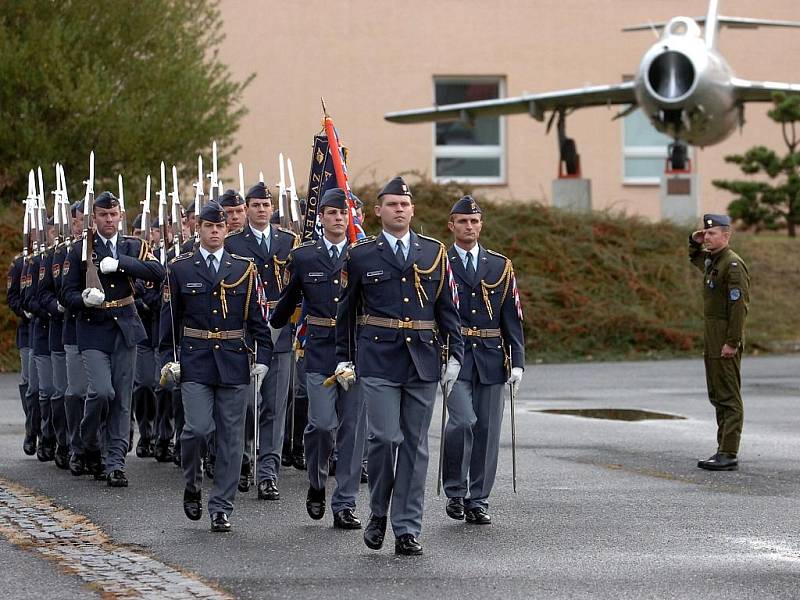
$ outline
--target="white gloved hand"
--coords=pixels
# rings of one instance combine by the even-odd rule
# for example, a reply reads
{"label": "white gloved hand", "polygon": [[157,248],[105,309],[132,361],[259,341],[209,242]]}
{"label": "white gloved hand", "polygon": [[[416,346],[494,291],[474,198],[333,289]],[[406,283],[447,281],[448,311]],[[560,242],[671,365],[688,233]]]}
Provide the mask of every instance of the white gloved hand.
{"label": "white gloved hand", "polygon": [[163,366],[161,370],[160,385],[168,389],[175,389],[180,383],[181,373],[180,362],[168,362]]}
{"label": "white gloved hand", "polygon": [[447,364],[443,366],[442,370],[441,379],[442,388],[443,388],[444,399],[447,399],[452,388],[459,375],[461,369],[461,365],[457,359],[451,356],[448,360]]}
{"label": "white gloved hand", "polygon": [[260,363],[255,363],[251,369],[251,376],[256,379],[256,387],[260,388],[261,385],[268,372],[269,369],[267,365]]}
{"label": "white gloved hand", "polygon": [[105,294],[100,290],[96,288],[88,288],[82,291],[82,297],[84,304],[88,307],[98,307],[102,304],[105,299]]}
{"label": "white gloved hand", "polygon": [[338,363],[334,373],[336,380],[342,388],[346,391],[355,383],[356,379],[354,363],[350,361]]}
{"label": "white gloved hand", "polygon": [[31,312],[24,310],[23,313],[25,317],[29,320],[30,320],[33,318],[33,314]]}
{"label": "white gloved hand", "polygon": [[513,393],[516,395],[518,391],[522,381],[523,375],[523,368],[519,367],[513,367],[509,378],[507,384],[511,385]]}
{"label": "white gloved hand", "polygon": [[66,308],[59,302],[57,302],[57,308],[58,312],[62,313],[62,314],[66,312]]}
{"label": "white gloved hand", "polygon": [[270,332],[271,339],[274,347],[276,345],[281,333],[283,330],[283,328],[275,328],[271,326],[273,325],[268,325]]}
{"label": "white gloved hand", "polygon": [[111,257],[106,257],[101,260],[99,265],[101,273],[106,274],[116,272],[118,268],[119,260]]}

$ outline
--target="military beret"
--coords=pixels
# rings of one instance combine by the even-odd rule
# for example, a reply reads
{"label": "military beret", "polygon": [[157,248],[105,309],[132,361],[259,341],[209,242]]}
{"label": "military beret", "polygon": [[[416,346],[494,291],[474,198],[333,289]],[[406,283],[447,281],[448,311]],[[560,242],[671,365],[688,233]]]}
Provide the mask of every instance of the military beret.
{"label": "military beret", "polygon": [[185,209],[184,211],[186,216],[189,216],[195,214],[195,202],[193,201],[189,203],[189,204]]}
{"label": "military beret", "polygon": [[102,193],[95,199],[94,204],[95,207],[103,209],[110,209],[119,206],[119,202],[116,196],[112,192],[106,191]]}
{"label": "military beret", "polygon": [[202,208],[199,215],[199,221],[206,221],[214,223],[224,223],[226,220],[226,214],[220,204],[214,201],[211,201]]}
{"label": "military beret", "polygon": [[160,222],[158,218],[159,217],[156,217],[152,219],[150,223],[150,227],[151,229],[160,227]]}
{"label": "military beret", "polygon": [[273,211],[273,212],[270,218],[270,223],[273,224],[280,224],[280,215],[278,211]]}
{"label": "military beret", "polygon": [[232,189],[228,189],[220,196],[218,201],[219,205],[223,207],[230,206],[237,206],[245,204],[244,200],[239,193]]}
{"label": "military beret", "polygon": [[482,212],[479,206],[471,196],[466,195],[456,202],[451,209],[450,214],[481,214]]}
{"label": "military beret", "polygon": [[324,207],[329,206],[338,209],[343,209],[347,208],[346,194],[341,188],[331,188],[324,193],[321,199],[318,207],[321,213]]}
{"label": "military beret", "polygon": [[141,229],[142,227],[142,217],[141,213],[137,215],[133,222],[132,227],[134,229]]}
{"label": "military beret", "polygon": [[356,208],[357,209],[362,209],[363,207],[363,201],[360,200],[356,195],[351,192],[351,197],[353,201]]}
{"label": "military beret", "polygon": [[410,189],[403,179],[399,175],[387,183],[383,190],[378,194],[378,198],[380,198],[384,195],[404,195],[409,197],[413,197]]}
{"label": "military beret", "polygon": [[70,206],[70,212],[72,217],[77,217],[77,212],[83,213],[84,209],[84,203],[81,199],[81,201],[77,201]]}
{"label": "military beret", "polygon": [[270,192],[264,182],[258,182],[249,189],[246,196],[246,199],[271,199],[272,197]]}
{"label": "military beret", "polygon": [[703,224],[705,229],[711,228],[717,226],[731,226],[731,221],[730,217],[726,215],[714,214],[705,214],[703,217]]}

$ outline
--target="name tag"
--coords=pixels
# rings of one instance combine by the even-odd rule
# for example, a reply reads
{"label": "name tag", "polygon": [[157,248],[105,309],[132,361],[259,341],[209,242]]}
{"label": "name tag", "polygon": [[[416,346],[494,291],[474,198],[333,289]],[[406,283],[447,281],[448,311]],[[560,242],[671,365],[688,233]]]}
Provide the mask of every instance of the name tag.
{"label": "name tag", "polygon": [[204,284],[200,282],[195,283],[189,282],[190,283],[186,283],[186,287],[189,288],[202,288]]}
{"label": "name tag", "polygon": [[382,270],[378,270],[380,271],[371,271],[366,273],[367,278],[368,277],[372,277],[376,276],[383,275],[384,271]]}
{"label": "name tag", "polygon": [[323,277],[325,274],[322,272],[313,272],[308,274],[309,277]]}

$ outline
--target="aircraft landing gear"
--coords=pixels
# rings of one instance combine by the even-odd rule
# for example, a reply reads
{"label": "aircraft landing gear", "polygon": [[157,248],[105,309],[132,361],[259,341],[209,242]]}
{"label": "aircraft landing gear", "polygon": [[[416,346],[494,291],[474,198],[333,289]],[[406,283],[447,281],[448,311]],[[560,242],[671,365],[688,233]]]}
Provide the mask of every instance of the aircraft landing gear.
{"label": "aircraft landing gear", "polygon": [[580,161],[580,157],[577,151],[577,146],[575,140],[566,136],[566,129],[565,111],[562,109],[557,111],[557,127],[559,150],[559,178],[572,177],[578,178],[581,176]]}
{"label": "aircraft landing gear", "polygon": [[688,146],[681,141],[677,140],[668,146],[669,162],[668,166],[671,171],[686,171],[690,163],[688,157]]}

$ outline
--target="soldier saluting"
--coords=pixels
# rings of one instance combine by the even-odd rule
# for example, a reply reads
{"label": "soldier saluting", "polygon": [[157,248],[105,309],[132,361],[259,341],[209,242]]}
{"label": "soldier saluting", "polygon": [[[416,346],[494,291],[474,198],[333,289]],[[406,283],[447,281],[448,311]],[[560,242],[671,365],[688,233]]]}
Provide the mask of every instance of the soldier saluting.
{"label": "soldier saluting", "polygon": [[[441,377],[446,393],[457,377],[463,357],[463,344],[445,247],[441,242],[410,231],[410,222],[414,212],[411,191],[401,177],[395,177],[379,193],[375,210],[383,229],[380,235],[355,244],[348,250],[342,275],[344,294],[338,310],[336,330],[337,378],[346,389],[353,380],[354,370],[367,406],[368,422],[368,464],[371,516],[364,533],[365,544],[374,550],[382,547],[391,504],[391,517],[396,553],[407,555],[422,554],[422,547],[417,538],[421,531],[425,481],[428,463],[428,432],[435,401],[437,384]],[[448,359],[442,366],[439,345],[447,345]]]}
{"label": "soldier saluting", "polygon": [[[518,300],[512,262],[505,256],[485,248],[478,243],[483,224],[481,209],[471,196],[464,196],[452,207],[448,227],[456,239],[448,254],[459,295],[459,311],[465,344],[464,361],[457,380],[447,400],[449,415],[445,431],[443,466],[443,484],[448,500],[446,512],[451,518],[475,524],[491,524],[491,518],[488,512],[488,500],[496,475],[504,404],[503,389],[506,381],[517,389],[520,384],[524,367],[524,348],[521,307]],[[510,357],[506,351],[510,346]]]}
{"label": "soldier saluting", "polygon": [[[180,383],[185,422],[181,436],[181,464],[186,485],[183,498],[184,512],[190,520],[199,520],[202,514],[201,493],[202,476],[201,461],[211,433],[215,431],[216,463],[213,487],[208,502],[212,531],[225,532],[231,529],[230,520],[242,461],[245,411],[251,376],[260,384],[267,372],[272,353],[272,343],[258,299],[255,266],[250,260],[228,253],[223,246],[226,232],[225,213],[218,203],[210,202],[201,209],[198,219],[200,245],[196,251],[179,256],[170,263],[167,284],[164,289],[160,323],[160,347],[163,367],[162,378],[173,385]],[[255,364],[250,364],[253,340],[256,344]],[[176,362],[178,340],[180,362]]]}
{"label": "soldier saluting", "polygon": [[730,217],[724,215],[706,214],[703,218],[704,229],[692,233],[689,240],[689,255],[691,263],[704,273],[703,299],[704,303],[704,356],[708,396],[716,412],[718,450],[711,458],[698,462],[698,467],[707,470],[738,470],[738,452],[743,423],[743,404],[741,396],[741,356],[744,346],[744,330],[749,301],[750,280],[747,266],[729,246],[732,233]]}

